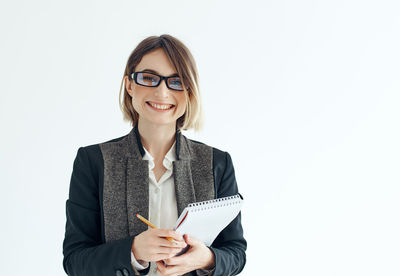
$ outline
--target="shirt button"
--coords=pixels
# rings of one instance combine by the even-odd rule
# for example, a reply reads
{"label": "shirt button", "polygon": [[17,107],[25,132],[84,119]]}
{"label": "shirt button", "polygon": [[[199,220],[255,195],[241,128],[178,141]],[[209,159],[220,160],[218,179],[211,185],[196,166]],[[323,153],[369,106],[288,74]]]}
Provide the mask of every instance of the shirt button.
{"label": "shirt button", "polygon": [[123,268],[122,272],[123,270],[123,275],[125,276],[129,276],[129,272],[126,268]]}

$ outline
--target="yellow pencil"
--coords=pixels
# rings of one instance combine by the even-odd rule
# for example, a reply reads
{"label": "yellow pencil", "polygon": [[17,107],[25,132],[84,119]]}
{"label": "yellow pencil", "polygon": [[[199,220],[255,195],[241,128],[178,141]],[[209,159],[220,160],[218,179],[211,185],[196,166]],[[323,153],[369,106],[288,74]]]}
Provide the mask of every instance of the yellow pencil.
{"label": "yellow pencil", "polygon": [[[157,228],[156,226],[146,219],[139,214],[136,214],[136,217],[146,224],[150,227],[154,229]],[[176,242],[173,238],[169,237],[166,237],[166,239],[175,244],[176,244]]]}

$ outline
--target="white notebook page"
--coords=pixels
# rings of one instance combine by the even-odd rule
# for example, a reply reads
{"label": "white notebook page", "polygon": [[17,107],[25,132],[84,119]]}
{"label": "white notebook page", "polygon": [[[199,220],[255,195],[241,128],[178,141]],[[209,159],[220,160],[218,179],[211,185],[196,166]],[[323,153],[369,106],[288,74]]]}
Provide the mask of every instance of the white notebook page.
{"label": "white notebook page", "polygon": [[241,209],[243,201],[240,195],[238,195],[206,201],[189,204],[184,210],[176,222],[174,230],[181,234],[187,234],[196,238],[204,242],[206,246],[210,246],[218,235],[239,213]]}

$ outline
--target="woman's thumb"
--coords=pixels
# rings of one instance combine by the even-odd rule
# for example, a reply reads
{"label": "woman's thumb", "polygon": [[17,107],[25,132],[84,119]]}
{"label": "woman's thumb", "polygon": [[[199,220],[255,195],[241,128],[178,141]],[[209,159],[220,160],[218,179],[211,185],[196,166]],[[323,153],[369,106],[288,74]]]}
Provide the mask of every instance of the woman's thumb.
{"label": "woman's thumb", "polygon": [[184,234],[184,239],[186,243],[186,244],[191,245],[192,243],[193,242],[191,236],[190,238],[188,234]]}
{"label": "woman's thumb", "polygon": [[192,237],[187,234],[184,235],[185,242],[189,245],[194,245],[198,243],[198,240],[197,239]]}

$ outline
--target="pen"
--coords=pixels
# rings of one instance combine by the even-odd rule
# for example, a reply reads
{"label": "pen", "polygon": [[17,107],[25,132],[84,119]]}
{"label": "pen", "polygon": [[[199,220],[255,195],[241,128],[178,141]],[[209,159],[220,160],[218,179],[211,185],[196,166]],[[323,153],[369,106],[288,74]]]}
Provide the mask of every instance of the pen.
{"label": "pen", "polygon": [[[136,217],[146,224],[150,227],[154,229],[157,228],[156,226],[146,219],[139,214],[136,214]],[[173,238],[169,237],[166,237],[167,240],[175,244],[176,244],[176,242]]]}

